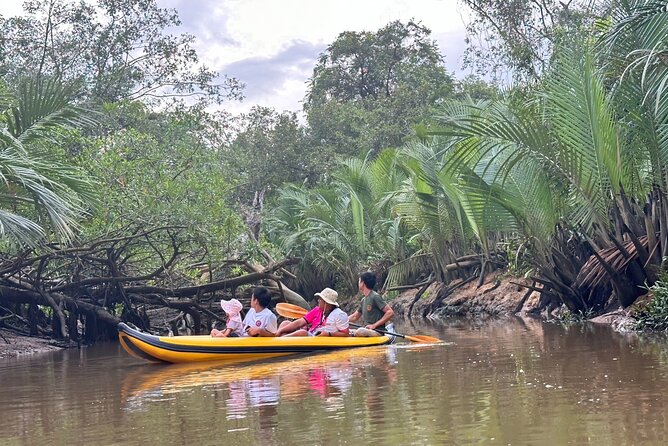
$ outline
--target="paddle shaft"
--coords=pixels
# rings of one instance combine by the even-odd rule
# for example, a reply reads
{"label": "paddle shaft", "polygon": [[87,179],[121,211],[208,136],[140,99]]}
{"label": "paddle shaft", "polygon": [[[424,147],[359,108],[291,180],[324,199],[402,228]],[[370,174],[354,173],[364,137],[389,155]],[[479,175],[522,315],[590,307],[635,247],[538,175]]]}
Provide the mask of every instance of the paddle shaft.
{"label": "paddle shaft", "polygon": [[[404,338],[409,338],[410,336],[405,335],[397,333],[389,332],[384,330],[378,329],[371,329],[379,333]],[[359,328],[366,328],[365,326],[349,322],[349,325]]]}

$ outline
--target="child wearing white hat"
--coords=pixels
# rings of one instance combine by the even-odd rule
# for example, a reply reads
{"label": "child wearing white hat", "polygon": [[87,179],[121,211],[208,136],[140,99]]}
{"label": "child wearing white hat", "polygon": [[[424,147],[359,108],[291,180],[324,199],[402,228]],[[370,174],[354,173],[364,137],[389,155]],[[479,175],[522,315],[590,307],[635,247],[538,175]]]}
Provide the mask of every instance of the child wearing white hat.
{"label": "child wearing white hat", "polygon": [[221,300],[221,308],[225,311],[227,318],[226,328],[223,330],[218,330],[214,328],[211,332],[211,337],[240,337],[245,335],[243,328],[243,325],[240,313],[242,309],[242,304],[235,298],[228,300]]}

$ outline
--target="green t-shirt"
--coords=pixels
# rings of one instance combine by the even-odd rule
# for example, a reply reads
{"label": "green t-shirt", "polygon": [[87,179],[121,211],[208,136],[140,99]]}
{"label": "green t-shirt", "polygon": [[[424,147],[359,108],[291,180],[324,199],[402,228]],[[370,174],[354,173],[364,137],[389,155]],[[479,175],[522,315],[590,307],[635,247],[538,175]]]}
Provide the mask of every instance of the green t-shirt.
{"label": "green t-shirt", "polygon": [[[361,313],[365,325],[374,324],[384,316],[384,312],[382,310],[386,305],[385,301],[374,291],[371,291],[368,296],[363,297],[358,307],[357,311]],[[384,331],[385,326],[383,325],[376,328]]]}

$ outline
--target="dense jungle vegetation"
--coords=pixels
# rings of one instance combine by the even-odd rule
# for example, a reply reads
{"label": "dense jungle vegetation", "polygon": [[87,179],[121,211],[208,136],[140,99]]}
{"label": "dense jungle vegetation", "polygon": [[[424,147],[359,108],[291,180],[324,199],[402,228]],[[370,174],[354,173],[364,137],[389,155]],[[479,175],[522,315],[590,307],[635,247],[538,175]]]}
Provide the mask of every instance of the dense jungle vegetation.
{"label": "dense jungle vegetation", "polygon": [[[156,328],[175,328],[185,319],[197,333],[222,316],[216,301],[234,295],[245,299],[247,286],[264,282],[281,298],[297,304],[327,285],[352,296],[360,270],[374,269],[388,291],[441,283],[440,300],[462,282],[485,279],[485,273],[499,267],[529,278],[547,310],[562,306],[574,313],[593,314],[630,305],[658,281],[668,254],[668,13],[666,0],[540,2],[483,0],[460,0],[472,13],[467,65],[485,77],[456,78],[445,69],[443,56],[427,28],[416,22],[393,22],[375,31],[342,33],[318,56],[304,101],[304,122],[294,113],[259,107],[237,117],[225,112],[225,104],[243,97],[243,79],[229,78],[200,66],[191,35],[178,34],[178,11],[159,8],[154,0],[100,0],[88,3],[33,0],[25,3],[23,16],[0,19],[0,188],[0,324],[22,332],[89,341],[113,336],[121,318],[146,329],[156,308],[174,309]],[[512,87],[497,87],[512,78]]]}

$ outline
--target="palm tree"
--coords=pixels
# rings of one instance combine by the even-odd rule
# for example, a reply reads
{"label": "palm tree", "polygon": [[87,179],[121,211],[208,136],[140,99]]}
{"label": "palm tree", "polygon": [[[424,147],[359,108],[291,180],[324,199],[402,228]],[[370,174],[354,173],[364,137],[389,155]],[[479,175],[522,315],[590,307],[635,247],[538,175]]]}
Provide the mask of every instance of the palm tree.
{"label": "palm tree", "polygon": [[[544,285],[543,293],[560,299],[572,310],[585,311],[591,308],[601,309],[608,298],[602,290],[610,283],[621,305],[629,305],[641,291],[640,286],[656,279],[651,266],[659,258],[654,248],[660,245],[655,231],[664,233],[665,167],[666,122],[661,99],[654,111],[645,106],[648,95],[653,98],[662,92],[664,77],[653,76],[660,82],[642,92],[632,82],[608,77],[609,65],[603,71],[596,62],[600,57],[588,40],[574,40],[570,45],[557,48],[551,68],[542,81],[537,95],[530,95],[523,103],[455,104],[440,117],[444,129],[435,133],[452,139],[453,164],[458,175],[469,176],[472,170],[484,181],[475,181],[472,192],[478,195],[475,202],[496,202],[516,219],[517,227],[524,238],[535,240],[533,255],[540,274],[533,279]],[[649,201],[644,210],[641,204],[654,189],[659,188],[660,197]],[[624,74],[629,77],[635,76],[633,61]],[[471,194],[464,187],[463,195]],[[589,254],[593,255],[585,265]]]}
{"label": "palm tree", "polygon": [[331,185],[309,190],[302,186],[288,185],[279,192],[278,205],[267,223],[268,235],[288,254],[294,254],[304,257],[300,274],[301,285],[309,291],[311,287],[338,281],[342,287],[354,292],[360,270],[374,262],[386,259],[401,260],[407,251],[403,229],[398,223],[398,217],[392,215],[392,194],[396,192],[404,178],[400,170],[395,169],[395,151],[390,150],[380,153],[374,160],[347,160],[342,162]]}
{"label": "palm tree", "polygon": [[[461,275],[456,260],[474,252],[480,253],[479,274],[482,281],[488,264],[499,261],[497,242],[524,237],[520,244],[531,243],[537,255],[546,253],[544,241],[552,232],[558,218],[552,199],[559,196],[549,182],[543,164],[530,157],[522,155],[530,145],[540,145],[544,140],[542,132],[537,132],[537,122],[527,113],[522,114],[505,102],[480,102],[467,101],[446,104],[435,118],[444,124],[443,130],[430,132],[432,136],[405,146],[401,152],[401,163],[411,177],[398,196],[396,209],[405,221],[411,224],[423,239],[422,250],[413,257],[417,265],[422,261],[421,256],[428,255],[436,279],[445,282]],[[392,276],[406,276],[412,267],[410,261],[391,267]]]}
{"label": "palm tree", "polygon": [[72,238],[86,209],[95,199],[93,183],[78,169],[53,160],[52,151],[61,144],[67,130],[95,124],[90,113],[70,104],[71,92],[56,80],[28,79],[20,84],[16,95],[4,94],[0,96],[0,216],[0,234],[7,243],[22,245],[34,245],[45,239],[52,231],[61,240],[66,241]]}

